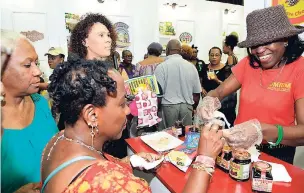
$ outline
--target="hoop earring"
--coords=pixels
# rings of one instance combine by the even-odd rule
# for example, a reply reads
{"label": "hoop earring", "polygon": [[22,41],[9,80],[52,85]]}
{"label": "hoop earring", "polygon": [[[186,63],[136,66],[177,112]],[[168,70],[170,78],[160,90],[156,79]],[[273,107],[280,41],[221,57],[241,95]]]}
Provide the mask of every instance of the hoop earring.
{"label": "hoop earring", "polygon": [[288,45],[288,43],[284,43],[284,47],[287,47]]}

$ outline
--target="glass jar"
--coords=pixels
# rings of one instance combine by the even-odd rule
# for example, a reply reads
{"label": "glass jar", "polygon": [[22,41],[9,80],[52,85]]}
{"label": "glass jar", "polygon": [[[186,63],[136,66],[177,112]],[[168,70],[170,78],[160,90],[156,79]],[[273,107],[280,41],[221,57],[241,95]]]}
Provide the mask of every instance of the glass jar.
{"label": "glass jar", "polygon": [[176,121],[174,125],[174,127],[175,127],[177,131],[178,137],[184,137],[185,135],[185,127],[182,122],[183,121]]}
{"label": "glass jar", "polygon": [[229,174],[231,178],[237,181],[245,181],[249,180],[250,175],[251,156],[249,152],[242,150],[237,150],[232,153],[233,157],[232,162],[231,160],[230,165]]}
{"label": "glass jar", "polygon": [[253,164],[252,171],[252,188],[253,192],[257,192],[262,193],[266,192],[268,193],[272,192],[273,178],[272,174],[271,173],[272,167],[269,163],[262,161],[258,161]]}
{"label": "glass jar", "polygon": [[223,171],[227,173],[229,173],[230,166],[230,162],[232,158],[232,151],[230,147],[226,143],[223,148],[221,153],[217,156],[216,163],[219,168]]}

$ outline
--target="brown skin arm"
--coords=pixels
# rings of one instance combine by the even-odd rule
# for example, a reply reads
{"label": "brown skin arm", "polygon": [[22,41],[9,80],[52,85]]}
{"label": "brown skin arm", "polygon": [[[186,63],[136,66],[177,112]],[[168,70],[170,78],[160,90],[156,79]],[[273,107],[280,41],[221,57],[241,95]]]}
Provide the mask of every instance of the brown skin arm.
{"label": "brown skin arm", "polygon": [[[295,126],[283,126],[283,130],[284,134],[283,139],[284,139],[281,143],[285,145],[294,146],[299,146],[304,145],[304,98],[303,98],[296,101],[295,104],[296,119],[297,125]],[[276,141],[278,136],[278,132],[276,126],[267,124],[261,124],[263,132],[263,136],[267,141],[271,141],[275,142]]]}
{"label": "brown skin arm", "polygon": [[241,85],[233,74],[231,74],[226,80],[219,85],[216,89],[209,92],[208,92],[207,96],[216,97],[221,101],[222,99],[232,93],[237,91],[237,90],[241,88]]}
{"label": "brown skin arm", "polygon": [[192,169],[190,175],[183,191],[183,193],[194,193],[192,192],[199,193],[206,193],[209,186],[210,179],[210,175],[205,171],[201,171],[196,169]]}
{"label": "brown skin arm", "polygon": [[41,90],[47,90],[47,88],[49,84],[50,83],[40,83],[39,88]]}
{"label": "brown skin arm", "polygon": [[228,60],[228,65],[233,65],[233,57],[232,56],[228,56],[227,62]]}
{"label": "brown skin arm", "polygon": [[[296,119],[297,125],[295,126],[283,126],[284,131],[284,135],[283,139],[282,144],[293,146],[295,146],[304,145],[304,98],[297,100],[295,104]],[[211,91],[207,94],[208,96],[217,97],[221,100],[226,96],[234,92],[240,88],[241,88],[241,85],[234,76],[232,73],[225,81],[214,90]],[[268,141],[272,141],[275,142],[278,136],[278,132],[276,126],[268,124],[262,123],[261,123],[263,134],[264,139]]]}
{"label": "brown skin arm", "polygon": [[194,111],[196,109],[199,103],[200,98],[201,94],[199,93],[193,93],[193,98],[194,102],[193,107]]}

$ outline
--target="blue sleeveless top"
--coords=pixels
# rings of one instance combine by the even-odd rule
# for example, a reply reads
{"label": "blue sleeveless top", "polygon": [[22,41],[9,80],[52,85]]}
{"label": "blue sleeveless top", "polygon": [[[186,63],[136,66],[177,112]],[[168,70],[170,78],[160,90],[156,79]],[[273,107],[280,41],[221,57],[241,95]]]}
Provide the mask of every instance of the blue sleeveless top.
{"label": "blue sleeveless top", "polygon": [[31,97],[35,105],[34,117],[32,123],[23,129],[19,130],[4,128],[3,135],[1,141],[1,192],[10,193],[15,191],[25,184],[32,183],[36,183],[41,181],[41,172],[40,174],[42,152],[48,142],[58,131],[57,126],[52,116],[46,99],[38,94],[33,94]]}

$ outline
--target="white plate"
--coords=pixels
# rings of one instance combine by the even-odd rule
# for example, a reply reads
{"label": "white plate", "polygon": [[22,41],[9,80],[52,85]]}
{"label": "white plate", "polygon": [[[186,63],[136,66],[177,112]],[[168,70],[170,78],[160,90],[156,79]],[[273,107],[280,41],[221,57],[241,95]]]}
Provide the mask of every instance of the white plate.
{"label": "white plate", "polygon": [[150,135],[141,136],[140,138],[148,145],[156,151],[158,152],[167,151],[175,148],[184,143],[183,142],[183,141],[171,135],[166,132],[158,132]]}

